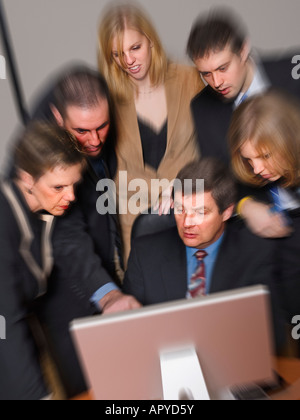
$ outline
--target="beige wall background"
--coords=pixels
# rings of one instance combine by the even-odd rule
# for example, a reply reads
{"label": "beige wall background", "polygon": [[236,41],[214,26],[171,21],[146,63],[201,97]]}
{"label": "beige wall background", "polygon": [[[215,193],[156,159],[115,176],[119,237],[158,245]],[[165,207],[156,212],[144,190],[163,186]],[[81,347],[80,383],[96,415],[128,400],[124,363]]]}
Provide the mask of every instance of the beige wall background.
{"label": "beige wall background", "polygon": [[[103,8],[115,0],[3,0],[24,93],[26,104],[29,108],[40,88],[46,84],[52,74],[73,62],[84,62],[96,67],[97,45],[97,26]],[[186,62],[185,48],[191,26],[198,14],[220,4],[232,7],[247,24],[253,46],[265,52],[281,52],[287,49],[293,49],[300,55],[300,0],[225,0],[221,1],[207,0],[140,0],[139,3],[148,11],[156,26],[166,50],[172,59]],[[12,142],[18,129],[19,120],[13,98],[9,76],[7,73],[7,80],[0,80],[0,171],[3,172],[9,146]],[[0,41],[0,55],[5,56],[2,43]]]}

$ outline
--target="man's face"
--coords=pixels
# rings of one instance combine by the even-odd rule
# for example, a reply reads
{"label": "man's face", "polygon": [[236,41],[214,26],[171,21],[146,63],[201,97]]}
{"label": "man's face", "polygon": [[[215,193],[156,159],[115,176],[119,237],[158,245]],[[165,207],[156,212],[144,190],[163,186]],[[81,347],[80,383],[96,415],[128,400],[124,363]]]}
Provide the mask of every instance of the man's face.
{"label": "man's face", "polygon": [[194,62],[200,74],[207,83],[226,100],[233,100],[238,96],[241,91],[246,92],[250,86],[253,78],[251,66],[248,59],[249,55],[249,48],[246,43],[239,54],[235,54],[229,45],[225,47],[222,51],[212,52],[202,58],[195,59]]}
{"label": "man's face", "polygon": [[107,139],[110,127],[109,106],[107,100],[101,100],[96,107],[86,109],[74,106],[68,106],[66,110],[66,116],[62,123],[65,129],[74,135],[86,154],[91,157],[98,157],[100,154],[104,146]]}
{"label": "man's face", "polygon": [[175,215],[179,236],[187,247],[199,249],[204,249],[216,242],[220,238],[224,231],[226,221],[232,216],[233,207],[228,208],[224,213],[220,214],[219,209],[211,193],[207,192],[185,196],[183,196],[181,192],[175,193]]}

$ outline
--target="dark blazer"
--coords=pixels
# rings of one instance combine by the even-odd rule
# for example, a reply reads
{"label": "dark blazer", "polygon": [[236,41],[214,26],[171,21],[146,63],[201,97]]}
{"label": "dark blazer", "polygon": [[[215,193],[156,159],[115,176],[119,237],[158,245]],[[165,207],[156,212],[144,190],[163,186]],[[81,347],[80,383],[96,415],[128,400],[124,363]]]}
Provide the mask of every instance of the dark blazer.
{"label": "dark blazer", "polygon": [[[282,286],[282,296],[284,303],[285,314],[288,325],[291,325],[291,322],[294,316],[300,314],[300,209],[292,211],[288,213],[294,230],[294,233],[290,236],[276,240],[278,248],[278,264],[280,267],[280,279]],[[299,344],[299,357],[300,355],[300,342]]]}
{"label": "dark blazer", "polygon": [[[87,158],[87,167],[83,175],[83,179],[76,192],[76,202],[65,216],[57,219],[53,240],[54,258],[55,264],[49,284],[49,290],[39,306],[39,317],[46,329],[48,342],[62,384],[67,397],[71,398],[87,390],[88,388],[69,330],[69,323],[75,319],[89,316],[100,312],[99,308],[94,306],[90,300],[94,293],[103,286],[111,282],[118,283],[115,264],[115,250],[119,249],[119,255],[122,255],[120,234],[117,216],[111,215],[99,215],[96,208],[96,203],[102,192],[97,192],[96,187],[99,180],[103,178],[113,179],[116,169],[116,158],[114,147],[115,128],[112,121],[110,133],[98,164],[102,166],[100,175],[96,174],[91,162]],[[55,82],[40,101],[33,113],[33,120],[45,121],[52,124],[56,124],[49,105],[55,102],[53,95],[53,89]]]}
{"label": "dark blazer", "polygon": [[[132,250],[124,283],[124,292],[133,295],[144,305],[155,304],[185,298],[188,286],[186,249],[178,234],[177,229],[175,228],[160,234],[138,238],[135,242]],[[242,222],[236,221],[230,221],[227,226],[222,244],[214,267],[211,285],[211,293],[225,291],[255,285],[263,284],[270,288],[273,306],[279,310],[278,295],[278,288],[274,247],[273,242],[259,238],[248,231]],[[278,311],[274,316],[277,332],[276,331],[278,346],[281,339],[281,315]]]}
{"label": "dark blazer", "polygon": [[83,180],[76,192],[76,202],[71,208],[67,215],[57,220],[56,229],[54,237],[54,245],[56,269],[60,271],[59,277],[63,279],[67,277],[71,277],[73,282],[73,287],[78,287],[78,293],[82,295],[88,301],[98,288],[110,282],[116,280],[115,269],[115,249],[120,246],[118,230],[118,220],[112,215],[99,215],[96,208],[97,201],[101,194],[95,190],[99,179],[89,164],[83,176]]}
{"label": "dark blazer", "polygon": [[[111,116],[111,128],[100,160],[102,167],[101,175],[97,175],[91,164],[87,158],[88,167],[83,176],[83,180],[76,191],[77,203],[72,207],[67,215],[58,220],[57,234],[55,238],[55,247],[58,251],[56,260],[61,271],[61,277],[64,277],[64,273],[73,273],[73,280],[78,279],[87,291],[89,299],[96,290],[110,281],[116,280],[115,259],[115,248],[119,249],[119,254],[122,254],[118,219],[112,215],[98,215],[95,204],[102,193],[96,191],[97,182],[103,178],[113,179],[115,175],[117,164],[115,150],[116,129],[114,116]],[[52,82],[47,90],[41,94],[34,108],[32,120],[43,121],[52,124],[56,124],[50,105],[55,104],[54,89],[61,77],[59,76]],[[91,275],[91,267],[95,268]],[[67,235],[68,244],[64,239]]]}
{"label": "dark blazer", "polygon": [[[90,302],[92,295],[100,288],[110,282],[117,281],[114,258],[115,254],[115,247],[121,247],[118,231],[118,220],[113,216],[107,215],[101,216],[97,213],[96,202],[100,195],[95,189],[99,178],[89,164],[83,176],[83,180],[76,191],[77,201],[66,215],[56,219],[56,225],[52,239],[53,245],[54,267],[49,282],[47,295],[42,298],[36,306],[36,311],[40,320],[46,328],[48,341],[66,394],[70,398],[88,390],[69,331],[69,323],[75,319],[99,313],[99,309]],[[14,164],[10,163],[8,172],[12,178],[15,174]],[[106,164],[104,171],[109,170]]]}
{"label": "dark blazer", "polygon": [[[193,101],[191,106],[197,134],[198,143],[203,157],[213,156],[228,164],[230,163],[230,156],[227,135],[230,124],[233,111],[233,103],[225,103],[213,89],[206,87]],[[300,245],[300,219],[299,215],[294,213],[291,217],[293,221],[295,232],[291,237],[285,238],[277,241],[278,245],[279,259],[281,263],[280,273],[282,285],[282,296],[285,302],[286,319],[289,325],[293,316],[300,313],[300,265],[299,261]],[[298,80],[293,79],[292,74],[293,67],[292,58],[295,54],[291,53],[284,58],[263,60],[262,65],[262,69],[267,77],[272,87],[284,91],[300,100],[300,84]],[[248,195],[254,196],[257,200],[269,203],[271,198],[268,191],[269,187],[257,188],[253,188],[239,184],[238,186],[240,199]]]}
{"label": "dark blazer", "polygon": [[[11,206],[0,189],[0,265],[1,269],[0,280],[0,315],[6,318],[6,340],[0,340],[0,400],[38,400],[45,397],[49,393],[44,383],[37,350],[29,324],[29,315],[34,309],[39,291],[38,281],[34,276],[25,260],[19,252],[22,236]],[[41,251],[42,221],[30,211],[17,187],[13,186],[14,195],[27,219],[34,236],[31,247],[31,253],[37,264],[41,266]]]}
{"label": "dark blazer", "polygon": [[114,253],[118,235],[117,222],[112,215],[98,215],[96,208],[96,203],[100,193],[96,191],[96,186],[99,179],[89,165],[77,192],[77,201],[66,216],[58,219],[53,237],[54,258],[55,262],[53,272],[50,280],[48,293],[40,307],[39,315],[47,330],[47,335],[53,358],[56,364],[67,397],[71,398],[85,392],[88,388],[69,330],[69,323],[75,319],[93,315],[101,310],[92,304],[90,299],[97,290],[109,282],[118,281],[115,277],[115,271]]}
{"label": "dark blazer", "polygon": [[[220,96],[210,87],[208,86],[198,94],[193,100],[191,106],[196,129],[197,137],[202,157],[216,157],[229,165],[230,160],[230,155],[227,140],[227,135],[230,124],[233,111],[233,102],[224,102]],[[297,97],[300,101],[300,85],[299,80],[292,79],[292,70],[294,66],[292,63],[292,53],[288,58],[275,60],[265,60],[262,64],[262,68],[272,87],[282,90]]]}

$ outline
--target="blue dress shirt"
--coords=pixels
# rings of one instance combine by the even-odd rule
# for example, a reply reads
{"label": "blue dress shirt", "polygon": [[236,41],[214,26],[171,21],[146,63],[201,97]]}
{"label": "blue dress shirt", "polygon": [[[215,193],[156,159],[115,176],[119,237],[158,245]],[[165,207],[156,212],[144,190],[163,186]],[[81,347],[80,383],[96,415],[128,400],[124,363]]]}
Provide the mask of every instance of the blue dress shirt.
{"label": "blue dress shirt", "polygon": [[121,291],[120,290],[113,282],[109,283],[108,283],[97,290],[91,298],[90,301],[92,303],[101,310],[103,310],[102,309],[99,304],[99,301],[109,293],[112,291],[117,290]]}
{"label": "blue dress shirt", "polygon": [[[209,294],[213,272],[216,260],[218,256],[219,250],[224,238],[224,232],[221,237],[214,243],[208,247],[203,249],[207,252],[207,256],[204,260],[205,265],[206,281],[206,294]],[[190,280],[193,275],[196,271],[198,265],[198,261],[194,254],[200,249],[186,247],[187,263],[188,286],[189,286]]]}

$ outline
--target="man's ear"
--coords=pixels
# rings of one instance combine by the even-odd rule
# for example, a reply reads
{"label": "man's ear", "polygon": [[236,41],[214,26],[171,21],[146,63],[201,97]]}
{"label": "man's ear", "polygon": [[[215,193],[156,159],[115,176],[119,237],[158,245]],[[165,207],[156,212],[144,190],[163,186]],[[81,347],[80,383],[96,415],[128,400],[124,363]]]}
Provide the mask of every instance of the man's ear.
{"label": "man's ear", "polygon": [[227,222],[232,216],[235,208],[235,205],[233,204],[229,206],[223,213],[223,222]]}
{"label": "man's ear", "polygon": [[31,192],[34,186],[35,182],[34,178],[28,173],[27,172],[23,170],[19,170],[18,173],[19,178],[24,186],[28,192]]}
{"label": "man's ear", "polygon": [[50,107],[55,119],[57,123],[60,127],[64,127],[64,122],[63,118],[61,114],[56,107],[52,104],[51,103]]}
{"label": "man's ear", "polygon": [[240,54],[241,60],[245,63],[246,63],[250,55],[251,51],[251,44],[250,39],[246,39],[241,49]]}

